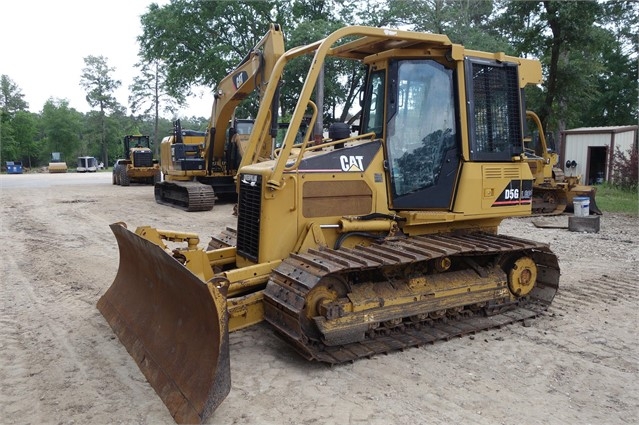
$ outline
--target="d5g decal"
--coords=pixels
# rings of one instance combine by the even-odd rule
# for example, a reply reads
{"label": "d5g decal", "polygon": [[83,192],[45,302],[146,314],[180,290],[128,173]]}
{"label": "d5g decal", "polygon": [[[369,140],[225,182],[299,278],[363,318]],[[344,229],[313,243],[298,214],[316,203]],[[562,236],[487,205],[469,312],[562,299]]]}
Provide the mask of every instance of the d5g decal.
{"label": "d5g decal", "polygon": [[532,204],[532,194],[533,180],[511,180],[510,182],[491,206],[506,206],[528,204]]}

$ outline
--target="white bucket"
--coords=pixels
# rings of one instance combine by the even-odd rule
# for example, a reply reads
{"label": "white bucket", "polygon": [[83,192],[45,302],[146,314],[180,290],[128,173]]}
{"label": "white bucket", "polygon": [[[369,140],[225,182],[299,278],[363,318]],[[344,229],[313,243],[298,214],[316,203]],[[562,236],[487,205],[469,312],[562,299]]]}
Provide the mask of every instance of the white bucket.
{"label": "white bucket", "polygon": [[574,215],[578,217],[589,217],[589,209],[590,197],[574,197],[573,200]]}

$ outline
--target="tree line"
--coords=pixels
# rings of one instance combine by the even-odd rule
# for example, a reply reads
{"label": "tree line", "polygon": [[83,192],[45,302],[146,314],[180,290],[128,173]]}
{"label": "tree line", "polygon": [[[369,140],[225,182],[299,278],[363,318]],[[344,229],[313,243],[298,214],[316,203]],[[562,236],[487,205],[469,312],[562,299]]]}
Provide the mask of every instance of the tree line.
{"label": "tree line", "polygon": [[[544,81],[540,86],[527,88],[527,108],[537,111],[547,131],[554,132],[584,126],[630,125],[637,123],[638,61],[639,3],[630,1],[391,0],[292,0],[230,1],[222,0],[173,0],[162,6],[152,3],[140,20],[138,75],[129,89],[129,112],[113,98],[113,91],[122,83],[113,78],[108,59],[101,56],[87,56],[80,83],[85,90],[92,111],[82,114],[70,107],[65,99],[48,99],[40,113],[30,113],[19,87],[6,74],[1,77],[1,132],[0,159],[21,159],[34,166],[47,162],[50,151],[60,151],[69,159],[82,155],[96,156],[108,164],[121,155],[122,136],[138,132],[150,135],[156,146],[172,127],[170,117],[186,100],[196,86],[213,87],[233,69],[266,32],[270,23],[279,23],[283,28],[287,47],[310,43],[345,25],[362,25],[397,28],[443,34],[469,49],[504,52],[510,55],[536,58],[542,61]],[[335,61],[325,65],[324,122],[345,121],[352,106],[356,104],[363,81],[363,70]],[[287,68],[281,92],[280,115],[291,114],[306,75],[300,72],[311,58],[303,57]],[[201,130],[205,128],[208,116],[183,118],[183,127]],[[237,111],[240,117],[255,114],[256,99],[250,99]]]}
{"label": "tree line", "polygon": [[[8,75],[0,75],[0,162],[3,167],[5,161],[22,161],[24,167],[35,169],[49,163],[52,152],[61,152],[63,160],[72,166],[78,156],[95,156],[107,166],[112,165],[116,159],[124,157],[123,137],[128,134],[157,134],[152,143],[156,149],[162,137],[169,134],[174,127],[171,119],[160,117],[156,121],[144,114],[126,114],[126,108],[118,103],[110,92],[101,92],[94,89],[103,81],[86,79],[95,69],[85,68],[82,82],[87,88],[87,102],[96,109],[84,114],[71,107],[67,99],[48,98],[39,113],[28,112],[29,106],[25,100],[22,91]],[[207,121],[204,117],[182,118],[185,128],[205,129]],[[106,61],[104,57],[89,57],[84,60],[92,64],[97,61],[103,65]],[[116,79],[110,83],[119,83]],[[115,90],[116,84],[111,86]]]}

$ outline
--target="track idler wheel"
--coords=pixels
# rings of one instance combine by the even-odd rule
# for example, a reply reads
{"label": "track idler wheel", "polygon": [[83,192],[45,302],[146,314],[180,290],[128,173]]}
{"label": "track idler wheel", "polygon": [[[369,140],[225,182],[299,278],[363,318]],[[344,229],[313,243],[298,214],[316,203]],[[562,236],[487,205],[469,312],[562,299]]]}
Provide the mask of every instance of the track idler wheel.
{"label": "track idler wheel", "polygon": [[435,269],[436,271],[441,273],[449,270],[452,264],[451,258],[447,257],[443,257],[435,260]]}
{"label": "track idler wheel", "polygon": [[337,276],[326,276],[308,293],[304,310],[304,316],[303,327],[304,331],[308,337],[320,339],[320,335],[312,319],[317,316],[323,316],[330,320],[339,317],[340,312],[335,310],[333,302],[340,298],[345,297],[348,292],[349,283]]}
{"label": "track idler wheel", "polygon": [[508,274],[508,285],[510,290],[515,296],[520,297],[528,295],[532,290],[534,288],[537,277],[537,267],[534,261],[529,257],[525,256],[517,259],[513,264]]}

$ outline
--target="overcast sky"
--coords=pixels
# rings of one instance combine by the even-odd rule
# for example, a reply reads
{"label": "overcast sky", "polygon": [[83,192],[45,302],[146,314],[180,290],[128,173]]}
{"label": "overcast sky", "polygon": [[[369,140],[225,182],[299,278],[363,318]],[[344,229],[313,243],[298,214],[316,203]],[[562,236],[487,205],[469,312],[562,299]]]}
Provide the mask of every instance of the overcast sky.
{"label": "overcast sky", "polygon": [[[135,37],[141,34],[140,17],[151,3],[166,4],[169,0],[120,0],[100,1],[84,0],[0,0],[0,75],[6,75],[20,88],[31,112],[40,112],[48,98],[68,99],[70,107],[82,112],[88,112],[91,108],[86,101],[84,89],[79,85],[85,57],[90,55],[106,57],[109,66],[115,68],[112,77],[122,82],[121,86],[115,94],[119,103],[128,107],[129,86],[132,82],[137,70],[134,65],[138,60],[138,45]],[[210,88],[198,88],[194,97],[190,98],[188,107],[179,111],[180,116],[199,116],[208,117],[213,99]]]}

